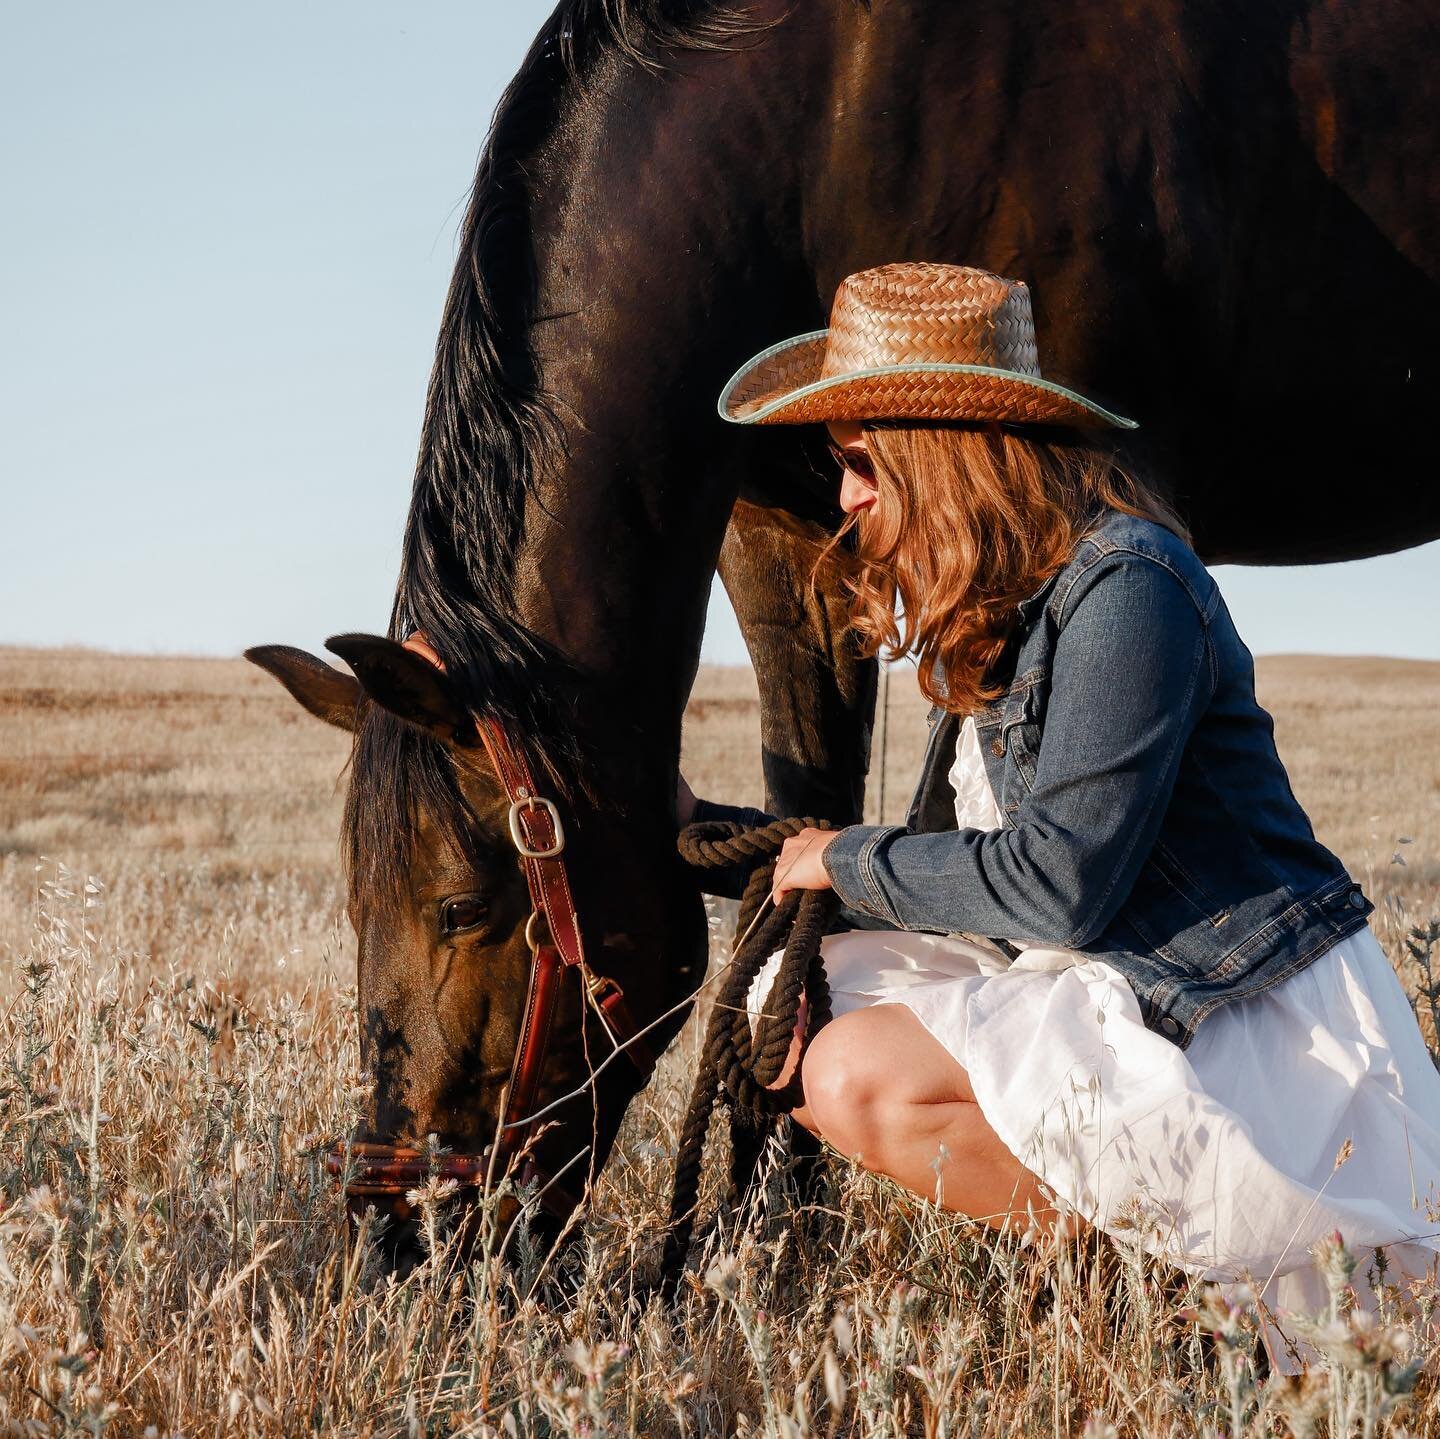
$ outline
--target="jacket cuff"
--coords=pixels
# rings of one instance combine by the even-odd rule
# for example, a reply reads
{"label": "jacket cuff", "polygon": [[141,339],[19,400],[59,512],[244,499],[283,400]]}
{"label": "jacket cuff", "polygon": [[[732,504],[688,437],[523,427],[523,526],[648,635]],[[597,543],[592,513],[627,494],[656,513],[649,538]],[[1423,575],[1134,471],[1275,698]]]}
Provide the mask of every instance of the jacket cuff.
{"label": "jacket cuff", "polygon": [[[727,866],[711,870],[696,871],[696,882],[702,892],[734,900],[742,899],[754,866],[738,861]],[[731,821],[749,827],[759,827],[770,823],[774,817],[757,808],[725,804],[697,797],[691,822]]]}
{"label": "jacket cuff", "polygon": [[905,825],[885,825],[881,826],[851,825],[840,830],[822,852],[821,863],[836,893],[847,906],[878,919],[895,928],[905,928],[877,883],[873,868],[873,859],[878,847],[897,835],[909,832]]}
{"label": "jacket cuff", "polygon": [[697,797],[691,818],[692,823],[719,821],[737,822],[748,827],[756,828],[771,823],[775,817],[757,808],[749,806],[732,805]]}

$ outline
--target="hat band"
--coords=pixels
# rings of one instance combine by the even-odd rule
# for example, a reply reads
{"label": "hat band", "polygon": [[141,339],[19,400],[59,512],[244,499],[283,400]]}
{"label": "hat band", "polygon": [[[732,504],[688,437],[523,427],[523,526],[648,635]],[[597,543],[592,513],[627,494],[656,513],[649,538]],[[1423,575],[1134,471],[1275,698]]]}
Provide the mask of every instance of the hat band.
{"label": "hat band", "polygon": [[[996,366],[939,361],[915,361],[848,371],[826,377],[780,392],[743,418],[751,424],[799,400],[857,380],[904,374],[957,374],[999,378],[1023,387],[1038,390],[1078,404],[1104,422],[1123,429],[1138,429],[1138,422],[1113,413],[1069,388],[1044,378]],[[719,396],[716,409],[722,418],[729,420],[732,396],[746,378],[752,375],[769,359],[786,351],[828,336],[827,328],[792,337],[773,345],[751,358],[732,375]]]}

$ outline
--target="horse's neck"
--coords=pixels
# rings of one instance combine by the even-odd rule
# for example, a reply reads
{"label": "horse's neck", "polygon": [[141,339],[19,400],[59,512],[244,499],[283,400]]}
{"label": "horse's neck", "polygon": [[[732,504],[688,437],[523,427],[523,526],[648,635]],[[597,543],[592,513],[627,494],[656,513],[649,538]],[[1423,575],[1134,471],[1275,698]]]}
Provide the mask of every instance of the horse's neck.
{"label": "horse's neck", "polygon": [[536,289],[531,339],[544,387],[566,431],[568,457],[542,475],[525,514],[525,536],[516,577],[516,605],[527,623],[576,662],[612,708],[609,723],[637,749],[678,737],[679,720],[697,663],[716,558],[741,478],[796,449],[793,435],[741,435],[716,416],[715,398],[735,366],[784,330],[812,328],[818,315],[815,289],[794,283],[798,255],[754,257],[756,224],[789,180],[794,162],[752,150],[747,160],[771,179],[759,187],[747,164],[725,164],[718,154],[779,86],[748,87],[743,76],[784,71],[778,32],[756,53],[686,55],[659,76],[632,69],[599,94],[582,96],[549,145],[530,218]]}

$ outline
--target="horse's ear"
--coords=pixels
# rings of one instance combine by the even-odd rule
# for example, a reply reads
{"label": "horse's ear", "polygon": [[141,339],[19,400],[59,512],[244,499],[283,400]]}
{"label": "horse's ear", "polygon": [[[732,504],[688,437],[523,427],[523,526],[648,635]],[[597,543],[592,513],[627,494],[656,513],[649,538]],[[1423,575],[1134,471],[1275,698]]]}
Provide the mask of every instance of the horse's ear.
{"label": "horse's ear", "polygon": [[244,652],[245,658],[274,676],[307,711],[330,724],[352,731],[356,728],[356,707],[362,695],[361,687],[354,678],[330,666],[317,657],[297,648],[280,645],[251,647]]}
{"label": "horse's ear", "polygon": [[325,646],[346,661],[354,671],[367,698],[396,715],[448,741],[468,746],[478,741],[474,720],[453,684],[437,666],[419,654],[386,637],[363,634],[347,634],[328,638]]}

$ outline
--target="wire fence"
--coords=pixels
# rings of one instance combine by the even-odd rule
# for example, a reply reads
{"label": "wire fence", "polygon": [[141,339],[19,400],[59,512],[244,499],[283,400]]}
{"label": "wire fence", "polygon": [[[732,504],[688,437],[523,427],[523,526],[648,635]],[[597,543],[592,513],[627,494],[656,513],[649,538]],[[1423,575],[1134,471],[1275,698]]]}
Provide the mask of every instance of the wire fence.
{"label": "wire fence", "polygon": [[334,759],[345,754],[345,750],[300,749],[256,750],[231,750],[216,748],[202,751],[147,750],[112,751],[104,750],[78,751],[60,750],[54,751],[0,752],[0,762],[83,760],[89,761],[166,759],[197,760],[218,763],[247,758],[321,758]]}
{"label": "wire fence", "polygon": [[267,750],[239,751],[214,749],[206,751],[136,750],[132,751],[56,751],[0,752],[0,763],[22,763],[28,761],[57,761],[74,760],[97,761],[164,760],[201,761],[216,763],[228,763],[237,759],[276,758],[322,758],[333,759],[344,756],[345,751],[311,750]]}
{"label": "wire fence", "polygon": [[[314,749],[287,749],[229,750],[217,748],[208,750],[33,750],[21,753],[0,751],[0,765],[43,765],[70,762],[101,763],[143,762],[148,761],[229,765],[239,760],[282,759],[289,761],[319,758],[332,760],[345,757],[333,751]],[[153,843],[110,839],[58,841],[68,850],[132,850],[153,852],[170,851],[294,848],[338,845],[337,833],[323,836],[198,841],[181,838]],[[257,789],[150,791],[148,799],[196,802],[202,804],[241,800],[260,801],[289,793],[271,788]],[[19,853],[12,847],[0,847],[0,852]]]}
{"label": "wire fence", "polygon": [[[0,856],[39,859],[41,847],[62,849],[68,854],[128,853],[169,854],[179,858],[198,851],[207,853],[266,850],[330,850],[338,853],[338,828],[325,835],[283,836],[239,839],[197,840],[179,836],[169,840],[137,841],[109,837],[65,836],[37,843],[27,840],[22,847],[0,842]],[[0,752],[0,766],[32,765],[42,770],[47,765],[70,763],[209,763],[219,766],[247,760],[275,760],[344,759],[348,751],[300,748],[229,750],[219,747],[207,750],[146,749],[142,750],[32,750],[24,752]],[[289,792],[272,789],[228,789],[152,792],[148,798],[195,802],[199,805],[241,800],[262,801]],[[97,823],[77,816],[79,823]],[[28,817],[44,820],[44,813]]]}
{"label": "wire fence", "polygon": [[0,645],[0,664],[18,664],[38,668],[53,664],[87,664],[106,663],[121,664],[136,668],[157,664],[175,664],[187,666],[214,665],[229,668],[246,682],[253,681],[256,689],[263,690],[268,682],[262,679],[258,670],[248,670],[242,667],[243,655],[208,655],[188,653],[114,653],[81,649],[71,651],[63,650],[33,649],[22,646]]}
{"label": "wire fence", "polygon": [[[260,761],[300,763],[318,759],[342,764],[348,759],[349,743],[338,743],[333,747],[225,749],[222,744],[208,749],[63,749],[0,751],[0,769],[74,765],[154,765],[160,768],[187,765],[223,765]],[[71,851],[93,852],[136,851],[149,853],[257,849],[336,847],[337,835],[321,837],[197,842],[180,839],[152,844],[103,839],[92,841],[55,841]],[[177,655],[136,656],[87,652],[37,654],[0,647],[0,663],[22,659],[31,665],[108,663],[133,665],[156,663],[233,665],[236,657]],[[885,822],[891,724],[890,666],[882,667],[877,741],[872,758],[871,788],[878,788],[878,798],[867,796],[866,812],[877,811],[875,822]],[[169,798],[199,801],[254,800],[279,793],[274,790],[203,791],[151,794],[152,798]],[[269,702],[262,678],[257,676],[255,697]],[[272,697],[277,708],[288,706],[291,701],[279,694]],[[37,677],[27,688],[43,688],[43,677]],[[0,844],[0,853],[30,853],[6,848]],[[202,692],[195,695],[197,701],[215,697]]]}
{"label": "wire fence", "polygon": [[[195,851],[289,848],[297,847],[328,846],[338,851],[338,834],[322,838],[272,839],[198,842],[189,840],[155,844],[120,841],[78,842],[69,840],[57,841],[53,848],[63,848],[68,852],[108,852],[122,851],[167,852],[179,856]],[[42,858],[38,851],[0,848],[0,857]]]}

